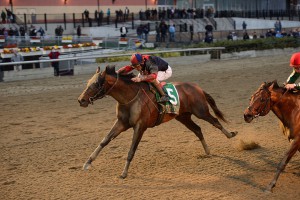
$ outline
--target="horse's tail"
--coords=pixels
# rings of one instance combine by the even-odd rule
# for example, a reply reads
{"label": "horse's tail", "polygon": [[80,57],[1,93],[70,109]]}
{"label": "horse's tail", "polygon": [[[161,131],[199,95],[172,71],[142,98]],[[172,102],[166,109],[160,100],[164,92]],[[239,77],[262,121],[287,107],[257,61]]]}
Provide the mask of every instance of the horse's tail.
{"label": "horse's tail", "polygon": [[213,111],[217,117],[218,118],[227,123],[227,121],[224,116],[224,115],[218,108],[215,102],[215,101],[212,96],[204,91],[203,91],[205,95],[205,97],[207,101],[213,110]]}

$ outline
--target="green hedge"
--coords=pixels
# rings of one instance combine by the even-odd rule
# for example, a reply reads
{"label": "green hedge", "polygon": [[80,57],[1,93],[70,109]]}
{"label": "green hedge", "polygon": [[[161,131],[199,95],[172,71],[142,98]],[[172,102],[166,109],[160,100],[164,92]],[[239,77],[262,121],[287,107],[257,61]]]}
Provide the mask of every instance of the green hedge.
{"label": "green hedge", "polygon": [[250,40],[245,40],[247,41],[241,40],[232,41],[226,40],[218,41],[210,44],[204,43],[194,45],[191,46],[195,48],[216,47],[225,47],[224,53],[238,52],[242,51],[253,50],[259,50],[274,49],[295,48],[300,47],[300,38],[289,37],[286,37],[282,38],[266,38]]}

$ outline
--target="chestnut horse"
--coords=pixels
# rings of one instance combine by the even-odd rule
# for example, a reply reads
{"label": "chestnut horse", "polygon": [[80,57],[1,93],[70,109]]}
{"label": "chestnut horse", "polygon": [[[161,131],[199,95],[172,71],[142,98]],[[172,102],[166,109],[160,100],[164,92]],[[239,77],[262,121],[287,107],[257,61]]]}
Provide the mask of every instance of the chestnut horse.
{"label": "chestnut horse", "polygon": [[[144,82],[136,83],[130,80],[134,74],[122,75],[117,74],[115,70],[115,66],[107,66],[105,70],[101,73],[99,66],[93,77],[89,80],[85,89],[78,99],[80,106],[85,107],[93,103],[96,99],[100,99],[107,95],[113,97],[117,102],[117,119],[110,131],[103,139],[99,145],[90,156],[83,167],[86,170],[96,158],[102,149],[121,133],[133,127],[133,135],[132,142],[124,169],[120,178],[126,178],[128,173],[129,166],[134,156],[135,152],[142,137],[147,128],[156,126],[160,114],[159,105],[156,101],[155,95],[149,89],[149,85]],[[238,133],[234,132],[227,132],[216,118],[226,121],[222,113],[217,107],[213,98],[194,83],[179,83],[174,83],[180,98],[180,103],[179,114],[170,114],[166,113],[162,118],[161,123],[166,122],[175,118],[193,132],[200,140],[207,155],[211,153],[204,139],[201,129],[191,118],[193,115],[210,123],[214,126],[219,129],[225,134],[227,138],[232,138]],[[210,114],[208,104],[212,108],[217,118]]]}
{"label": "chestnut horse", "polygon": [[291,143],[290,147],[279,164],[277,170],[273,179],[267,187],[267,191],[271,191],[275,186],[280,174],[285,168],[285,167],[290,160],[297,151],[300,151],[300,98],[299,91],[297,95],[291,91],[287,91],[285,88],[278,86],[277,81],[272,81],[274,82],[263,83],[256,92],[252,95],[249,106],[244,112],[244,120],[249,123],[255,118],[259,116],[264,116],[268,114],[270,110],[279,118],[283,126],[283,129],[285,136],[286,134]]}

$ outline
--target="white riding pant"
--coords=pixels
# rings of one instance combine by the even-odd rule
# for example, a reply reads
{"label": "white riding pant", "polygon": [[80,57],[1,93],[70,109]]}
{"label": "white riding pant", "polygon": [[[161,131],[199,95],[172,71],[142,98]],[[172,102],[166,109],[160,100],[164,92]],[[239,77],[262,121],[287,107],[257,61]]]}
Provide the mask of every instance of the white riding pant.
{"label": "white riding pant", "polygon": [[[166,71],[158,71],[157,77],[156,79],[160,82],[165,80],[171,77],[172,75],[172,70],[170,66],[168,64],[168,67]],[[144,75],[138,74],[138,77],[142,77]]]}

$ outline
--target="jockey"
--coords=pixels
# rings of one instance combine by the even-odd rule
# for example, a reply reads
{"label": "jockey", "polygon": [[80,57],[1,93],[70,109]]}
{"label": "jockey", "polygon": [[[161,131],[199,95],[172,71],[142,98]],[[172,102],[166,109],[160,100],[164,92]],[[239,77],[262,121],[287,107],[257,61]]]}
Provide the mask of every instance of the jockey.
{"label": "jockey", "polygon": [[172,74],[172,70],[168,63],[159,57],[150,55],[143,55],[139,53],[134,53],[131,57],[131,65],[129,66],[125,66],[120,69],[116,72],[121,74],[123,73],[127,73],[135,69],[139,72],[138,76],[131,79],[135,82],[139,82],[143,81],[152,83],[152,84],[157,90],[161,96],[161,98],[157,101],[160,102],[165,102],[169,101],[169,98],[163,89],[160,84],[160,80],[161,81],[168,79]]}
{"label": "jockey", "polygon": [[299,78],[300,74],[300,52],[293,54],[290,60],[290,66],[293,67],[293,71],[292,72],[288,78],[287,81],[287,85],[286,83],[285,88],[289,90],[293,89],[297,89],[300,90],[300,83],[297,84],[295,83],[298,78]]}

